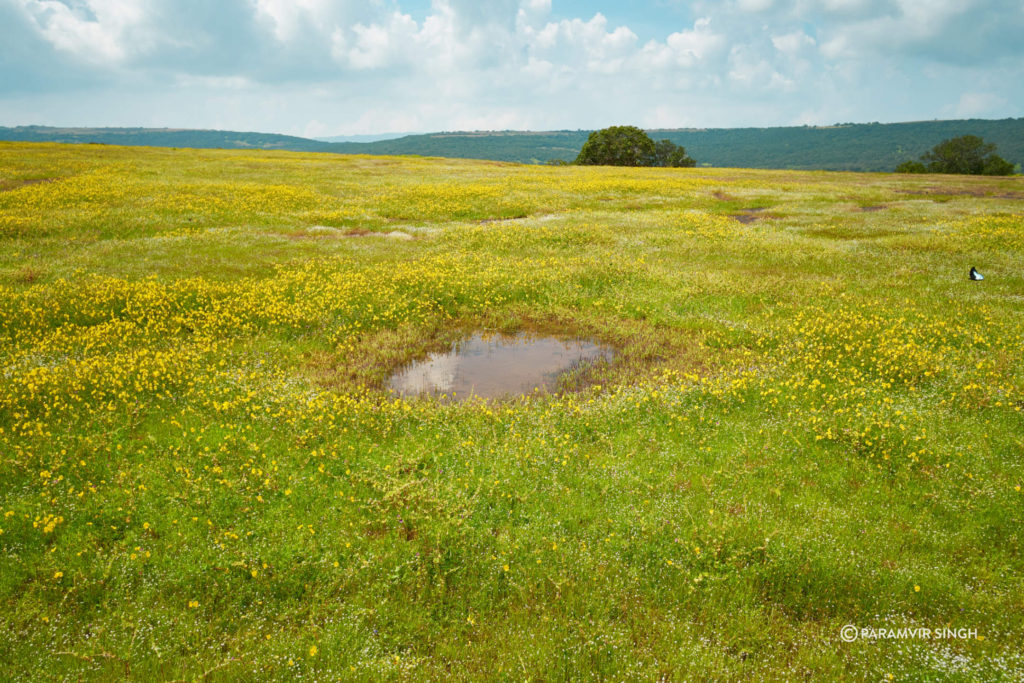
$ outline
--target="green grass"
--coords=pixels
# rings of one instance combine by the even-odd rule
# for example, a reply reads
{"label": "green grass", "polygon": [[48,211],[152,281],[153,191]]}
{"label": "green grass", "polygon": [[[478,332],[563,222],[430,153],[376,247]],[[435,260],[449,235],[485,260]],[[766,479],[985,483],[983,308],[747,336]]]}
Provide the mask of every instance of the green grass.
{"label": "green grass", "polygon": [[[1024,221],[1021,180],[711,169],[547,168],[467,161],[1,143],[0,153],[0,668],[12,680],[580,680],[1019,680],[1024,677],[1021,538],[1024,435]],[[594,369],[571,393],[487,404],[397,400],[381,388],[394,368],[477,329],[555,333],[596,339],[619,350],[614,363]],[[973,638],[841,641],[845,624],[866,628],[976,628]],[[966,280],[973,264],[987,280]]]}

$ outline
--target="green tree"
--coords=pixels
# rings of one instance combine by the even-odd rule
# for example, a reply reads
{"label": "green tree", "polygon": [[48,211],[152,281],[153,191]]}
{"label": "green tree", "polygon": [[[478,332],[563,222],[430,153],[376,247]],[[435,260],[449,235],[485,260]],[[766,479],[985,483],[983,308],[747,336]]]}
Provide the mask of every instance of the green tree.
{"label": "green tree", "polygon": [[652,159],[650,165],[661,167],[692,167],[696,165],[696,161],[687,155],[684,147],[678,146],[666,138],[655,143],[655,151]]}
{"label": "green tree", "polygon": [[921,161],[908,160],[897,166],[895,170],[896,173],[926,173],[927,169]]}
{"label": "green tree", "polygon": [[998,156],[993,154],[986,159],[982,173],[985,175],[995,176],[1012,175],[1015,171],[1015,165]]}
{"label": "green tree", "polygon": [[1008,175],[1013,173],[1013,165],[995,154],[996,144],[987,143],[980,137],[973,135],[965,135],[942,141],[930,151],[921,156],[921,160],[925,165],[928,172],[935,173],[986,175]]}
{"label": "green tree", "polygon": [[655,144],[643,130],[633,126],[615,126],[592,132],[575,160],[578,165],[641,166],[650,165],[655,155]]}

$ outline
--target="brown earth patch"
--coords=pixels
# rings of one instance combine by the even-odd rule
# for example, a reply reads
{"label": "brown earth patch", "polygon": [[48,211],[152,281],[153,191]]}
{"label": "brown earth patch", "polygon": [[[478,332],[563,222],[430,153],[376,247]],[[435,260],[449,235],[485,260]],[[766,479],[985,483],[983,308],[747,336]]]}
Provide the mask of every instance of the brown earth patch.
{"label": "brown earth patch", "polygon": [[803,230],[803,234],[814,237],[818,237],[839,240],[863,240],[880,239],[892,236],[907,234],[906,232],[895,230],[861,230],[839,226]]}
{"label": "brown earth patch", "polygon": [[315,225],[300,229],[279,233],[284,237],[290,240],[331,239],[336,239],[347,236],[347,233],[341,229],[335,227]]}
{"label": "brown earth patch", "polygon": [[1024,192],[1007,192],[999,193],[988,191],[981,189],[944,186],[936,186],[920,190],[898,190],[902,194],[906,194],[920,196],[968,196],[977,198],[996,199],[1024,199]]}
{"label": "brown earth patch", "polygon": [[360,228],[354,228],[344,231],[340,229],[326,226],[315,226],[306,229],[284,233],[285,237],[294,240],[317,239],[330,239],[374,237],[406,241],[416,239],[412,234],[396,230],[388,233]]}
{"label": "brown earth patch", "polygon": [[45,275],[44,271],[31,265],[24,266],[15,273],[13,278],[15,282],[22,284],[31,284],[37,281]]}
{"label": "brown earth patch", "polygon": [[5,191],[9,191],[28,186],[37,184],[41,184],[54,182],[58,178],[42,178],[38,179],[17,180],[13,179],[0,179],[0,192]]}
{"label": "brown earth patch", "polygon": [[494,218],[482,219],[476,222],[482,225],[496,223],[500,223],[524,220],[530,217],[524,214],[500,218]]}

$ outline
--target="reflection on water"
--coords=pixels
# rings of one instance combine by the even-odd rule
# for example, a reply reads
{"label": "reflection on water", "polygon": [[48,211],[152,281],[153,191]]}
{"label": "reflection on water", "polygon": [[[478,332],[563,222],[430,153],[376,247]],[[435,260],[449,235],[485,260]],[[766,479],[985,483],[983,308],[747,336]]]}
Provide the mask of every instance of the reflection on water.
{"label": "reflection on water", "polygon": [[448,352],[431,354],[426,360],[414,362],[394,374],[389,383],[390,389],[404,396],[421,394],[454,396],[458,401],[472,397],[494,398],[532,393],[536,390],[550,390],[555,387],[559,375],[583,363],[599,359],[612,359],[613,352],[609,349],[581,340],[565,341],[549,337],[539,338],[524,333],[513,337],[498,335],[478,335],[454,344]]}

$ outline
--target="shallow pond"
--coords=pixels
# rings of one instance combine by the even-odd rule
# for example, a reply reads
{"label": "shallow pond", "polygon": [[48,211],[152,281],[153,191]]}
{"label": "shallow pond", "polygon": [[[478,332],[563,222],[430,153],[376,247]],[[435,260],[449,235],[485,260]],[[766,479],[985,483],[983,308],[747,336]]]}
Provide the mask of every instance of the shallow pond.
{"label": "shallow pond", "polygon": [[614,356],[612,350],[583,340],[562,340],[551,337],[539,337],[524,333],[514,336],[477,334],[470,338],[453,344],[448,352],[431,354],[427,359],[413,362],[396,372],[390,379],[389,389],[404,396],[421,395],[446,396],[460,401],[471,397],[494,398],[528,394],[537,391],[549,391],[556,388],[559,376],[584,364],[601,359],[609,360]]}

